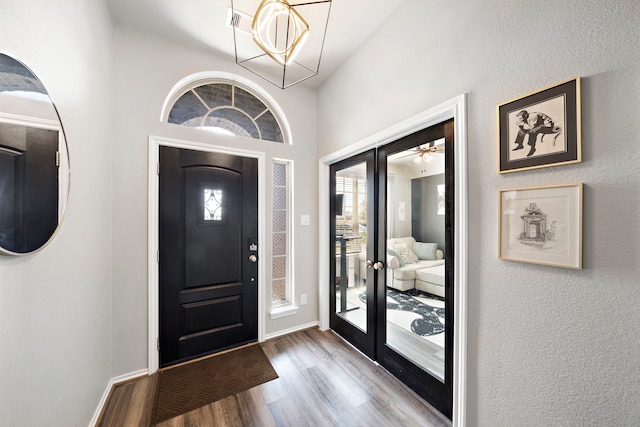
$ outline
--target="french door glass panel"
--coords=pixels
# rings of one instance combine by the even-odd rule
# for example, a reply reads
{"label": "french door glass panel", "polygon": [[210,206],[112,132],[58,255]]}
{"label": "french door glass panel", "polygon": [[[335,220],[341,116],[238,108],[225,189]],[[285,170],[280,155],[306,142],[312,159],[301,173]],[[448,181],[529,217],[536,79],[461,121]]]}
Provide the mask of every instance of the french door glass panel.
{"label": "french door glass panel", "polygon": [[387,156],[386,180],[387,184],[386,241],[387,267],[386,282],[386,343],[390,348],[444,383],[445,342],[444,261],[443,256],[445,249],[445,181],[444,138]]}
{"label": "french door glass panel", "polygon": [[366,274],[367,226],[367,186],[366,163],[362,162],[345,169],[338,170],[335,175],[336,187],[335,247],[335,256],[333,260],[335,264],[335,310],[337,315],[362,331],[367,333],[367,297]]}

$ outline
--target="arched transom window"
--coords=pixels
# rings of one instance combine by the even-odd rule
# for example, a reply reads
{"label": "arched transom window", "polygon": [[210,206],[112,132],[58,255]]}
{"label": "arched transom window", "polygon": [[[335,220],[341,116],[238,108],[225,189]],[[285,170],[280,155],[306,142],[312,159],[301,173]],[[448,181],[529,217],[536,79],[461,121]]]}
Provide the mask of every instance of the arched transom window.
{"label": "arched transom window", "polygon": [[240,86],[237,82],[217,81],[213,82],[198,82],[176,99],[171,107],[166,122],[185,126],[222,132],[230,134],[281,143],[285,141],[280,120],[274,110],[266,101],[261,99],[248,88]]}

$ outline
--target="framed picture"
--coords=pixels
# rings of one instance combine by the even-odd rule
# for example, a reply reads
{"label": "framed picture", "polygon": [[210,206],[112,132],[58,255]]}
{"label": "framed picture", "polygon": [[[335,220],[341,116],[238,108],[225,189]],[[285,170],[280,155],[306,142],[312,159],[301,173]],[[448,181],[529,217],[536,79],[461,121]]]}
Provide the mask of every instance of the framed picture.
{"label": "framed picture", "polygon": [[499,242],[498,255],[500,259],[577,269],[582,269],[582,205],[583,183],[574,184],[501,190],[499,194]]}
{"label": "framed picture", "polygon": [[540,91],[536,93],[504,103],[498,106],[499,173],[504,173],[581,162],[581,119],[580,96],[580,77]]}
{"label": "framed picture", "polygon": [[445,184],[438,184],[437,187],[437,215],[445,215]]}

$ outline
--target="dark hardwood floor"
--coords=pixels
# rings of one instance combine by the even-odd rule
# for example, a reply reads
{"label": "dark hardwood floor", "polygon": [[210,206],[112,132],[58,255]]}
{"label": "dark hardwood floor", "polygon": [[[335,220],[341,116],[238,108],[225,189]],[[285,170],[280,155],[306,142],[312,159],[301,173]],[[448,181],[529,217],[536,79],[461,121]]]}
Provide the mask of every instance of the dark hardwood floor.
{"label": "dark hardwood floor", "polygon": [[[350,346],[334,333],[313,328],[266,341],[262,346],[278,374],[279,378],[159,424],[160,427],[256,426],[449,426],[450,422],[394,377]],[[113,389],[98,426],[148,426],[153,404],[156,377],[152,376],[118,385]]]}

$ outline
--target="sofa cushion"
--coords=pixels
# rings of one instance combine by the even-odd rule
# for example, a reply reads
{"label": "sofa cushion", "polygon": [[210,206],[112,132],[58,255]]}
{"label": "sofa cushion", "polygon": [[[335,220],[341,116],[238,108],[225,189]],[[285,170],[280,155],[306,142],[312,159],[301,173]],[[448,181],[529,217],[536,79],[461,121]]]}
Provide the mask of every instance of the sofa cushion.
{"label": "sofa cushion", "polygon": [[389,246],[395,247],[397,245],[402,243],[406,244],[409,248],[412,248],[414,243],[415,243],[415,239],[413,237],[409,236],[407,237],[400,237],[392,238],[388,239],[387,244]]}
{"label": "sofa cushion", "polygon": [[420,260],[435,260],[436,258],[437,247],[437,243],[431,243],[415,242],[413,246],[412,250]]}
{"label": "sofa cushion", "polygon": [[425,265],[418,263],[414,263],[412,264],[408,264],[403,267],[398,268],[393,270],[393,278],[396,280],[411,280],[415,279],[416,270],[423,268],[425,268]]}
{"label": "sofa cushion", "polygon": [[441,259],[439,260],[421,260],[416,264],[422,267],[419,268],[424,268],[433,267],[445,264],[445,260]]}
{"label": "sofa cushion", "polygon": [[405,264],[404,260],[402,258],[398,252],[394,247],[389,246],[388,245],[387,250],[388,255],[397,259],[399,263],[399,267],[403,267]]}
{"label": "sofa cushion", "polygon": [[412,264],[417,262],[419,258],[415,255],[411,248],[404,243],[400,243],[394,246],[396,250],[400,256],[401,260],[406,264]]}
{"label": "sofa cushion", "polygon": [[432,283],[437,285],[444,286],[445,268],[445,264],[440,265],[428,268],[424,268],[416,271],[416,278],[420,280],[428,283]]}

